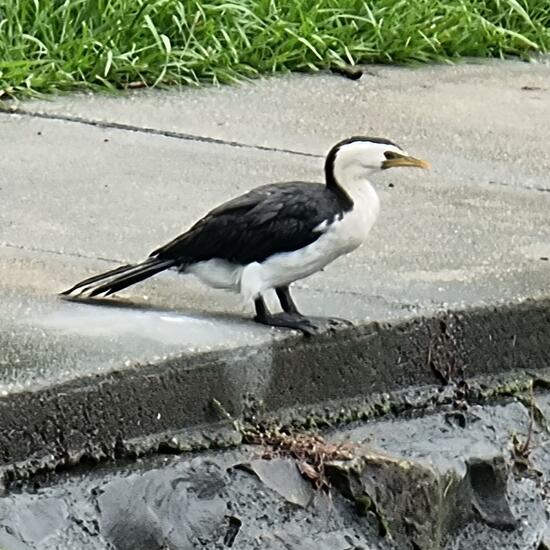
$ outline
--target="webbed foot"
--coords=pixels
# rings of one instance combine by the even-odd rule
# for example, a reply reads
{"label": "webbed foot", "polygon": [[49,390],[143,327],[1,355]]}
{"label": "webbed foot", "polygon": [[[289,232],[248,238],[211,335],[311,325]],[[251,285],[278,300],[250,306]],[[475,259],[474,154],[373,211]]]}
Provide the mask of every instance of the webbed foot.
{"label": "webbed foot", "polygon": [[351,327],[354,324],[344,319],[333,318],[313,317],[308,317],[300,314],[282,313],[270,314],[262,317],[256,316],[254,321],[270,326],[297,330],[309,336],[326,332],[338,330]]}

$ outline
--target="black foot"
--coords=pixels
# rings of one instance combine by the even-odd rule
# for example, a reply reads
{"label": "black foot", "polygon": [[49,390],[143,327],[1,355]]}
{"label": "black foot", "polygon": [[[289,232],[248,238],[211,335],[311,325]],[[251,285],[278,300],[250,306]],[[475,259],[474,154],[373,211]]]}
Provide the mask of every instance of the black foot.
{"label": "black foot", "polygon": [[332,318],[308,317],[298,314],[281,313],[277,314],[271,314],[267,316],[256,316],[254,321],[270,326],[293,329],[300,331],[306,335],[310,336],[321,333],[340,329],[353,326],[353,323],[343,319]]}

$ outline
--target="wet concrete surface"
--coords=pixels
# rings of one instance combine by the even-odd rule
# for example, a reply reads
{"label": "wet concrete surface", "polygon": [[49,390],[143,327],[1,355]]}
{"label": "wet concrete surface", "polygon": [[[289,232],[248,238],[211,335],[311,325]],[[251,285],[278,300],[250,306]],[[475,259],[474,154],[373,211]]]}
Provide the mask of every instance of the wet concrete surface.
{"label": "wet concrete surface", "polygon": [[122,96],[79,95],[53,100],[31,102],[21,105],[25,111],[43,113],[49,116],[66,116],[185,134],[267,147],[289,149],[322,155],[336,140],[357,134],[390,136],[407,147],[429,157],[438,171],[459,184],[489,182],[547,188],[550,157],[544,144],[550,140],[549,128],[539,121],[550,119],[550,64],[513,61],[473,60],[469,63],[430,65],[407,68],[377,66],[367,67],[363,78],[355,82],[333,74],[299,75],[261,80],[230,87],[164,92],[138,91]]}
{"label": "wet concrete surface", "polygon": [[[96,460],[150,452],[171,443],[176,432],[181,432],[175,446],[182,449],[216,447],[234,442],[234,436],[224,434],[220,422],[228,424],[227,413],[234,418],[275,416],[295,425],[334,423],[375,416],[388,411],[425,407],[437,402],[449,402],[453,397],[442,390],[449,381],[467,379],[482,400],[485,395],[502,393],[525,385],[533,377],[549,379],[547,342],[550,338],[548,303],[539,302],[486,310],[482,308],[355,328],[308,339],[297,336],[270,343],[183,354],[156,356],[150,352],[159,346],[154,337],[140,339],[119,368],[115,358],[122,355],[120,341],[129,334],[122,329],[115,339],[106,338],[104,332],[83,338],[81,334],[42,328],[27,345],[25,355],[17,347],[21,341],[7,336],[1,347],[7,355],[15,347],[12,357],[26,357],[26,362],[11,371],[4,364],[5,372],[14,379],[24,381],[26,367],[36,376],[37,368],[31,361],[46,358],[39,372],[44,384],[32,390],[11,388],[0,401],[0,459],[5,475],[12,479],[42,469],[77,463],[88,456]],[[75,363],[82,369],[95,368],[93,374],[75,375]],[[46,363],[53,353],[48,346],[53,345],[57,363]],[[145,362],[139,358],[144,352],[152,355]],[[102,371],[105,363],[113,367]],[[44,355],[31,355],[38,350]]]}
{"label": "wet concrete surface", "polygon": [[103,549],[147,550],[201,548],[275,548],[294,547],[313,548],[316,543],[322,548],[337,548],[348,541],[360,541],[362,533],[375,530],[367,526],[359,531],[352,504],[337,496],[332,501],[325,495],[313,495],[307,508],[287,501],[251,474],[234,466],[254,456],[255,449],[185,459],[181,457],[159,459],[145,462],[128,470],[100,473],[67,479],[60,485],[39,489],[31,494],[24,492],[6,497],[0,501],[0,515],[3,528],[32,548],[48,549],[81,547]]}
{"label": "wet concrete surface", "polygon": [[[160,243],[173,237],[215,204],[253,186],[278,180],[322,177],[322,159],[274,151],[244,148],[62,121],[0,113],[0,139],[6,155],[0,178],[0,245],[1,389],[5,396],[4,433],[16,433],[30,423],[38,433],[50,435],[49,418],[63,427],[83,407],[91,411],[84,433],[97,433],[97,426],[111,426],[103,441],[111,449],[118,437],[126,440],[214,421],[207,395],[221,399],[232,412],[239,413],[251,393],[270,410],[358,397],[372,383],[382,393],[410,383],[431,384],[436,380],[428,369],[423,373],[431,338],[440,338],[441,329],[427,328],[419,342],[419,331],[402,327],[427,326],[447,311],[473,311],[468,347],[486,350],[468,357],[472,376],[483,374],[492,343],[479,344],[485,330],[509,358],[491,372],[546,368],[549,357],[545,340],[550,249],[549,194],[536,190],[487,184],[493,165],[488,165],[470,182],[461,169],[471,161],[465,150],[455,151],[460,167],[437,161],[431,174],[403,171],[382,175],[377,183],[383,204],[381,217],[366,246],[295,286],[296,299],[304,313],[348,317],[357,323],[356,331],[302,342],[296,335],[251,324],[251,304],[240,304],[238,297],[202,288],[196,281],[168,273],[121,293],[122,304],[91,306],[57,299],[55,294],[85,276],[123,262],[139,260]],[[31,444],[8,445],[12,459],[37,452],[58,457],[75,445],[42,442],[28,433]],[[43,420],[23,414],[35,399],[40,401]],[[534,148],[524,163],[542,167],[545,161]],[[310,90],[315,80],[298,77],[290,85]],[[98,403],[114,407],[110,414],[94,410]],[[415,364],[414,375],[400,375],[406,364]],[[527,314],[509,317],[508,304]],[[121,430],[120,418],[127,419],[134,428]],[[412,152],[417,150],[414,138],[406,145]],[[518,165],[510,163],[509,173],[517,174]],[[344,119],[334,132],[347,129]],[[178,96],[183,110],[187,95]],[[155,398],[143,399],[149,388]],[[385,371],[394,372],[387,383]]]}
{"label": "wet concrete surface", "polygon": [[[375,453],[347,477],[349,489],[336,488],[331,501],[317,497],[283,465],[256,465],[254,474],[231,465],[256,460],[255,449],[140,459],[136,465],[91,469],[89,462],[236,445],[242,440],[224,413],[238,419],[271,416],[295,426],[336,424],[454,403],[447,386],[466,379],[479,402],[523,389],[531,378],[548,379],[550,331],[548,293],[550,258],[548,125],[540,123],[549,117],[548,64],[499,63],[411,69],[373,67],[357,83],[329,74],[264,80],[231,88],[131,94],[125,97],[81,96],[17,105],[20,113],[0,112],[0,146],[4,152],[0,183],[0,465],[5,483],[15,479],[0,506],[0,546],[3,550],[69,548],[305,548],[339,549],[425,547],[428,540],[450,550],[471,548],[471,542],[490,548],[536,548],[546,505],[538,480],[510,475],[506,446],[511,428],[524,429],[525,411],[518,404],[467,415],[382,422],[354,428],[353,437],[375,439]],[[183,230],[216,204],[261,183],[295,179],[322,180],[322,156],[335,141],[355,133],[386,136],[433,163],[431,173],[399,171],[382,174],[375,183],[382,198],[382,214],[365,247],[295,286],[296,299],[305,313],[348,317],[357,323],[354,329],[307,340],[295,334],[253,325],[250,304],[240,304],[238,297],[204,289],[196,281],[168,273],[129,290],[113,303],[93,305],[59,300],[56,293],[92,273],[137,259]],[[35,488],[38,472],[77,466],[83,473],[48,477]],[[401,485],[407,495],[399,517],[388,512]],[[546,442],[532,452],[539,470],[547,472]],[[377,479],[382,490],[373,510],[356,490],[368,491],[375,500]],[[393,540],[379,538],[386,523],[396,532]],[[415,510],[415,501],[438,505]],[[411,464],[415,475],[405,476],[403,466]],[[17,488],[18,480],[32,475],[32,481]],[[359,504],[368,519],[356,515]]]}
{"label": "wet concrete surface", "polygon": [[[188,228],[194,221],[218,203],[260,184],[291,179],[322,181],[322,160],[274,152],[236,149],[230,147],[92,127],[60,121],[40,120],[0,114],[2,147],[8,151],[0,182],[0,221],[2,225],[0,271],[2,288],[52,293],[73,284],[76,279],[123,262],[141,261],[152,249]],[[547,221],[550,193],[488,184],[485,179],[493,173],[491,166],[478,171],[478,179],[465,179],[462,166],[449,170],[447,163],[434,160],[432,173],[402,170],[380,174],[376,179],[382,202],[382,214],[363,248],[327,267],[324,272],[297,283],[297,298],[303,310],[314,314],[347,315],[356,320],[378,320],[420,310],[535,298],[546,295],[550,263],[550,231]],[[159,305],[172,304],[192,310],[240,313],[250,319],[252,304],[240,304],[238,298],[204,288],[191,279],[163,274],[122,294],[136,300],[145,299]],[[70,142],[73,146],[67,163],[59,163],[55,153]],[[534,151],[524,164],[541,166],[545,163]],[[416,154],[414,142],[405,145]],[[465,166],[470,160],[458,154]],[[504,163],[511,174],[517,169]]]}
{"label": "wet concrete surface", "polygon": [[217,316],[154,308],[144,304],[139,306],[129,303],[108,301],[102,306],[95,303],[65,301],[53,296],[25,296],[0,293],[3,329],[1,333],[0,394],[5,395],[13,392],[31,389],[35,391],[56,383],[64,382],[78,377],[98,375],[127,367],[166,362],[175,357],[181,358],[218,351],[230,352],[246,347],[256,347],[276,341],[278,335],[272,336],[258,325],[230,315]]}
{"label": "wet concrete surface", "polygon": [[[353,460],[333,463],[330,495],[320,492],[299,475],[294,459],[261,459],[267,447],[245,446],[235,450],[176,456],[155,456],[133,463],[35,477],[28,482],[14,483],[0,500],[0,543],[8,550],[51,550],[59,548],[91,548],[99,550],[146,550],[204,548],[323,550],[380,549],[467,550],[479,545],[489,550],[505,548],[522,550],[538,548],[549,520],[548,481],[550,472],[549,437],[542,421],[533,425],[532,450],[528,470],[518,470],[514,464],[513,437],[526,441],[530,410],[516,401],[490,407],[473,406],[462,412],[465,422],[455,423],[457,410],[449,409],[423,416],[394,418],[359,425],[327,434],[327,438],[353,444]],[[547,412],[548,395],[535,396],[538,409]],[[348,490],[342,485],[343,474],[348,476]],[[388,467],[392,469],[392,477],[381,475]],[[368,478],[378,480],[376,485],[369,485]],[[407,501],[413,507],[403,514]],[[349,482],[356,488],[350,495]]]}
{"label": "wet concrete surface", "polygon": [[[392,456],[398,456],[415,464],[434,469],[436,473],[433,483],[447,494],[446,498],[432,502],[427,511],[422,509],[419,515],[421,519],[415,526],[418,535],[423,521],[430,530],[420,547],[424,548],[429,540],[437,540],[436,526],[441,519],[452,522],[446,528],[452,531],[452,525],[458,523],[458,527],[445,548],[471,548],[489,543],[489,548],[536,548],[542,533],[549,521],[547,486],[550,469],[549,437],[544,424],[535,426],[532,438],[532,455],[529,463],[533,470],[519,475],[513,467],[514,436],[523,444],[529,435],[529,409],[518,402],[508,404],[491,407],[474,406],[463,412],[449,411],[441,415],[430,415],[413,421],[389,420],[343,430],[335,435],[337,439],[363,442],[367,445],[373,445]],[[465,493],[471,511],[468,520],[454,521]],[[463,487],[453,492],[453,483],[467,478],[473,494]],[[546,403],[549,396],[537,397],[535,403]],[[405,480],[397,490],[405,493]],[[451,518],[445,518],[445,511],[451,509]],[[396,513],[389,508],[386,514]],[[397,501],[405,497],[401,493]],[[416,500],[411,508],[420,503]]]}

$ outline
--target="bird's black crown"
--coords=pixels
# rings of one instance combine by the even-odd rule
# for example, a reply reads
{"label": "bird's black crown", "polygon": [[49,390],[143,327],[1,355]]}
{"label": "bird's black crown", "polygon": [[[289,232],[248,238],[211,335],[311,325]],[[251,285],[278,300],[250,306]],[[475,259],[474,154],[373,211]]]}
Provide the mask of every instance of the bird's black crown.
{"label": "bird's black crown", "polygon": [[344,146],[356,142],[370,142],[378,144],[382,144],[392,146],[401,149],[397,144],[385,138],[361,136],[352,136],[354,137],[347,138],[337,143],[331,148],[326,157],[325,166],[325,172],[326,182],[328,186],[336,186],[337,183],[334,177],[334,164],[338,151]]}

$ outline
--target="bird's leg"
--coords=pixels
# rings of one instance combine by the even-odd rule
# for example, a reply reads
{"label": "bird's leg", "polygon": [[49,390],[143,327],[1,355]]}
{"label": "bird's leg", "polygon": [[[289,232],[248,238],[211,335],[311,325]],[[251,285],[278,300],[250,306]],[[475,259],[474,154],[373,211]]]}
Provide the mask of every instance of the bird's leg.
{"label": "bird's leg", "polygon": [[338,327],[346,327],[353,326],[353,323],[344,319],[336,318],[307,317],[300,313],[290,293],[290,289],[288,285],[282,287],[278,287],[275,289],[282,308],[284,312],[298,316],[312,325],[314,325],[320,329],[332,329]]}
{"label": "bird's leg", "polygon": [[290,314],[301,315],[290,293],[289,285],[285,286],[276,288],[276,293],[283,311]]}
{"label": "bird's leg", "polygon": [[262,296],[261,295],[256,298],[254,302],[256,313],[254,320],[260,323],[264,324],[268,324],[268,319],[272,316]]}
{"label": "bird's leg", "polygon": [[254,321],[270,326],[293,329],[298,330],[308,335],[314,334],[319,331],[307,321],[309,320],[298,313],[282,312],[284,313],[272,314],[268,309],[262,296],[258,296],[255,300],[256,315]]}
{"label": "bird's leg", "polygon": [[264,300],[261,296],[255,299],[256,316],[254,320],[265,325],[298,330],[302,332],[306,335],[311,335],[339,328],[350,326],[352,324],[342,319],[309,318],[303,315],[299,312],[290,294],[288,286],[276,288],[276,292],[284,312],[276,314],[272,314],[267,307]]}

